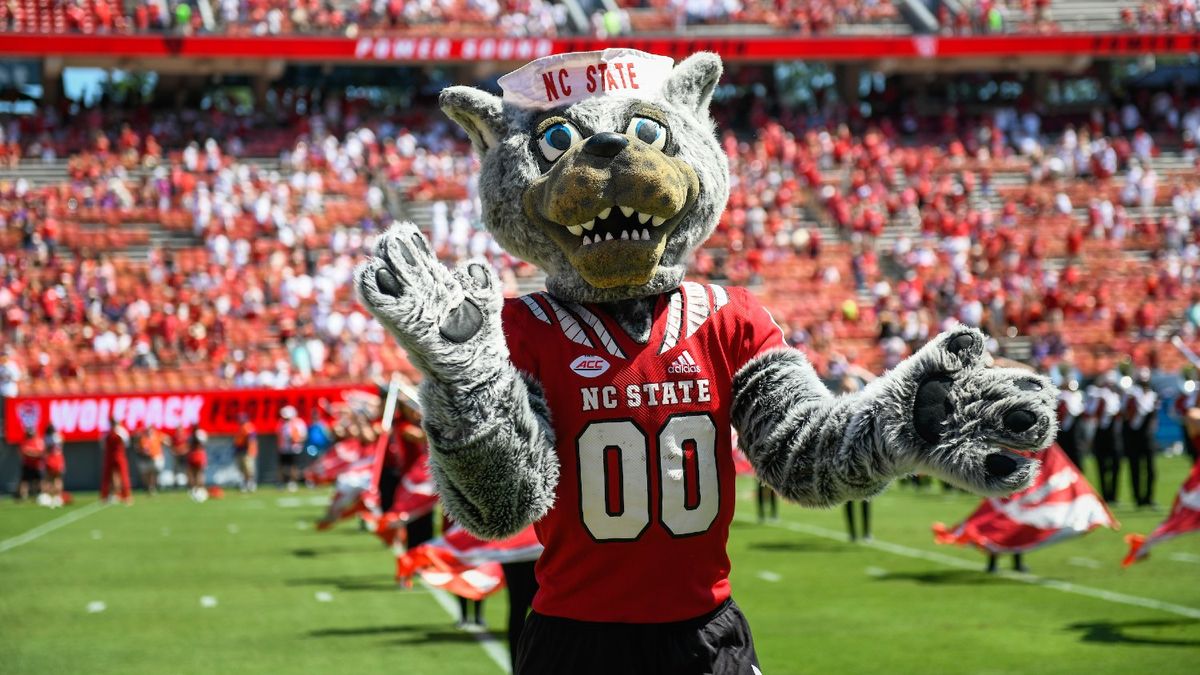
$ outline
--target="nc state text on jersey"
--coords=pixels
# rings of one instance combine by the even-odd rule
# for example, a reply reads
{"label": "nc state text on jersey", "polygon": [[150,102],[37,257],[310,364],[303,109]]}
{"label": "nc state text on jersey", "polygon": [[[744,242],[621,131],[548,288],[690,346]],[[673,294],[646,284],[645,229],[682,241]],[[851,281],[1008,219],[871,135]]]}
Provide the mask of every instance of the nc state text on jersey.
{"label": "nc state text on jersey", "polygon": [[611,410],[623,406],[631,409],[646,406],[675,405],[697,403],[706,403],[711,401],[710,383],[708,379],[654,382],[627,385],[622,393],[617,386],[589,387],[580,388],[582,412],[604,409]]}

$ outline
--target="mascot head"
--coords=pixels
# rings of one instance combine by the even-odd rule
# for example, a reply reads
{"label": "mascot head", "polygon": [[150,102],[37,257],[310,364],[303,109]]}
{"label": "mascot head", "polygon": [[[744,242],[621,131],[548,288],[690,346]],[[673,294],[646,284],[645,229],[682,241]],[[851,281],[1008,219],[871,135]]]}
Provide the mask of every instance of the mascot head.
{"label": "mascot head", "polygon": [[581,302],[615,301],[662,293],[681,284],[690,254],[714,229],[728,197],[728,163],[716,139],[708,107],[723,67],[716,54],[698,53],[674,67],[671,59],[629,49],[609,49],[602,51],[556,55],[539,59],[501,78],[502,99],[471,87],[449,87],[441,93],[440,107],[465,130],[481,159],[480,192],[486,226],[504,249],[544,269],[549,289],[560,297]]}

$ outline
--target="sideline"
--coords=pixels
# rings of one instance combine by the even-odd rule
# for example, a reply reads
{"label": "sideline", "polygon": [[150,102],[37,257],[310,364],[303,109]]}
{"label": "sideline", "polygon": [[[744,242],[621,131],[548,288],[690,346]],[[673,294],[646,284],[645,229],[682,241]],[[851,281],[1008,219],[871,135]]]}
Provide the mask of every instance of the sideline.
{"label": "sideline", "polygon": [[[1111,602],[1157,610],[1195,619],[1200,619],[1200,609],[1081,585],[1034,575],[1001,570],[998,576],[1067,593],[1104,600]],[[860,541],[859,545],[910,558],[918,559],[967,570],[981,570],[980,565],[976,562],[940,553],[913,548],[898,544],[873,539],[869,541]],[[844,533],[817,526],[787,521],[762,523],[767,526],[843,542],[847,541]],[[757,523],[754,519],[747,517],[736,518],[746,523]]]}
{"label": "sideline", "polygon": [[109,504],[97,501],[65,514],[14,537],[0,541],[0,553],[4,553],[10,550],[33,541],[51,532],[81,519],[107,507]]}
{"label": "sideline", "polygon": [[[508,650],[504,647],[494,634],[487,630],[470,633],[495,664],[505,673],[510,673],[510,658]],[[430,591],[437,602],[454,621],[459,619],[459,608],[457,603],[448,592],[434,587],[418,577],[417,580],[421,586]]]}

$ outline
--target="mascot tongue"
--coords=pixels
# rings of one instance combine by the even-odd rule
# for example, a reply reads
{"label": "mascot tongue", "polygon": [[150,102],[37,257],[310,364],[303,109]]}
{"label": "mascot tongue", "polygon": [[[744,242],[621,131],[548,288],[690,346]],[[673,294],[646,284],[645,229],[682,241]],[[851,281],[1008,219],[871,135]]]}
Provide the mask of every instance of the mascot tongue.
{"label": "mascot tongue", "polygon": [[503,91],[503,101],[523,108],[541,111],[573,104],[586,99],[601,96],[620,96],[640,98],[650,98],[660,93],[672,70],[673,59],[631,49],[611,48],[599,51],[560,54],[540,58],[500,78],[498,82]]}

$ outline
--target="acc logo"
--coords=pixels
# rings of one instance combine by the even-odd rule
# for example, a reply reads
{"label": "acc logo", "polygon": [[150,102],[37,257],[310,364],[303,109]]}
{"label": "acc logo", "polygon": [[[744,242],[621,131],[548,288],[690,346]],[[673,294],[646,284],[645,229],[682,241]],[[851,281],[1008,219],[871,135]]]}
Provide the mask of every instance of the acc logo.
{"label": "acc logo", "polygon": [[606,372],[610,367],[610,363],[600,356],[581,356],[574,360],[570,365],[570,369],[578,375],[587,378],[594,378],[599,376]]}

